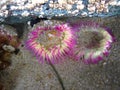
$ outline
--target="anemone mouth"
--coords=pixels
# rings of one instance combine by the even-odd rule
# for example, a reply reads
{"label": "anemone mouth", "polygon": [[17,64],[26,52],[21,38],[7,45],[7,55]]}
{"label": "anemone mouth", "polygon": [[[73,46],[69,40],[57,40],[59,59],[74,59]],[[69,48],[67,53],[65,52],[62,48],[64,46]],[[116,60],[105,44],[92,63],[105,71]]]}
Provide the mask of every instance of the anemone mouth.
{"label": "anemone mouth", "polygon": [[77,41],[76,50],[76,55],[77,59],[78,59],[82,58],[83,62],[85,62],[87,64],[94,63],[92,64],[97,63],[99,62],[99,61],[103,59],[103,57],[108,55],[109,51],[109,49],[111,45],[113,38],[109,33],[108,31],[103,28],[99,26],[95,27],[85,25],[85,26],[80,27],[77,29],[79,29],[77,33],[77,37],[78,37]]}
{"label": "anemone mouth", "polygon": [[29,33],[29,37],[27,41],[26,40],[26,45],[36,56],[39,60],[40,61],[44,62],[45,60],[52,63],[55,63],[61,59],[63,59],[64,56],[68,55],[70,50],[74,47],[75,43],[74,44],[75,39],[74,41],[74,36],[72,31],[70,27],[66,24],[60,24],[62,25],[49,26],[45,27],[39,26],[35,26],[31,32]]}
{"label": "anemone mouth", "polygon": [[59,32],[61,31],[57,32],[59,31],[52,29],[50,29],[46,31],[42,31],[41,33],[36,40],[37,43],[43,45],[46,50],[49,50],[55,47],[58,47],[60,45],[61,46],[62,45],[62,41],[63,41],[65,36],[65,32]]}
{"label": "anemone mouth", "polygon": [[77,39],[78,43],[77,43],[80,48],[83,47],[87,49],[95,49],[100,47],[101,41],[102,40],[105,38],[103,37],[102,33],[96,31],[82,30],[81,30],[79,34],[78,32],[78,41]]}

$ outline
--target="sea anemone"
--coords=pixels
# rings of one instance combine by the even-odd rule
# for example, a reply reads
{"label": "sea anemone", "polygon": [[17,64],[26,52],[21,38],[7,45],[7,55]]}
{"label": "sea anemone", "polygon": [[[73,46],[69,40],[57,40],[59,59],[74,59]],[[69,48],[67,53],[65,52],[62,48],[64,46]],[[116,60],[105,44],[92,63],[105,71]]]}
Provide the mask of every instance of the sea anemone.
{"label": "sea anemone", "polygon": [[13,52],[14,52],[14,54],[17,49],[18,45],[18,41],[17,34],[15,28],[12,27],[8,25],[0,25],[0,70],[4,70],[6,68],[11,64],[11,60],[10,59]]}
{"label": "sea anemone", "polygon": [[50,26],[49,24],[41,26],[41,23],[37,23],[39,24],[34,25],[33,29],[29,32],[28,37],[28,39],[25,44],[26,44],[26,46],[29,50],[33,52],[38,59],[39,61],[43,63],[45,60],[49,63],[57,63],[62,60],[63,60],[65,56],[69,55],[71,50],[73,49],[75,44],[74,35],[73,31],[71,29],[68,24],[61,24]]}
{"label": "sea anemone", "polygon": [[82,59],[85,64],[95,64],[104,59],[103,58],[103,57],[108,55],[108,54],[110,50],[109,50],[111,46],[111,44],[114,40],[114,38],[112,34],[109,29],[99,25],[100,24],[98,24],[94,22],[88,21],[86,22],[82,21],[84,22],[79,22],[72,24],[72,26],[77,35],[77,44],[75,49],[75,53],[74,55],[76,60],[78,60]]}

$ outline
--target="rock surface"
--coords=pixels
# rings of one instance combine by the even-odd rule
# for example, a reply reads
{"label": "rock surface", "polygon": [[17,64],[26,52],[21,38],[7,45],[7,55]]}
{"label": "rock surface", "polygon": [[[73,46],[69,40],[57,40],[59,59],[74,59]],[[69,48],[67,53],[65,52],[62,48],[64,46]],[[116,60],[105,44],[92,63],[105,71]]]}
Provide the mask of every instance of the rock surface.
{"label": "rock surface", "polygon": [[1,0],[0,5],[0,21],[3,22],[7,22],[8,18],[10,20],[12,20],[12,22],[24,22],[29,20],[35,17],[36,16],[40,18],[45,18],[45,17],[49,18],[65,16],[66,17],[70,17],[74,16],[81,17],[95,17],[95,16],[99,17],[103,17],[116,15],[120,14],[120,0]]}
{"label": "rock surface", "polygon": [[[98,22],[112,29],[112,31],[116,38],[116,42],[113,45],[110,53],[108,57],[105,57],[103,61],[96,65],[86,65],[79,61],[79,62],[74,61],[70,59],[66,60],[65,61],[65,62],[60,64],[54,65],[55,68],[62,80],[63,85],[65,89],[66,90],[120,90],[120,43],[120,32],[119,28],[120,28],[119,24],[120,22],[120,17],[118,16],[114,16],[116,17],[100,18],[83,18],[79,20],[90,20]],[[34,55],[25,49],[24,44],[24,42],[26,39],[27,34],[29,30],[28,30],[26,26],[23,31],[24,31],[23,36],[23,42],[19,48],[21,49],[21,51],[17,56],[13,56],[12,59],[12,64],[7,70],[0,72],[0,78],[2,82],[6,89],[7,90],[63,90],[59,81],[58,77],[52,67],[48,64],[39,64]],[[66,21],[70,20],[74,22],[74,21],[79,19],[80,18],[70,19],[68,17]]]}

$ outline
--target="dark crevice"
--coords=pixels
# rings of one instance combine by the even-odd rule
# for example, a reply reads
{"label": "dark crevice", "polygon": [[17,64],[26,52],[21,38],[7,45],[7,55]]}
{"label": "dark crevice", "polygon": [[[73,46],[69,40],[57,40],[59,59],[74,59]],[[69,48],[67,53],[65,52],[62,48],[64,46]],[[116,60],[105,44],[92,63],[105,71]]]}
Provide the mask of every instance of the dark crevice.
{"label": "dark crevice", "polygon": [[66,90],[65,89],[62,78],[60,76],[58,72],[52,63],[49,62],[48,64],[50,65],[55,73],[58,80],[62,88],[62,90]]}

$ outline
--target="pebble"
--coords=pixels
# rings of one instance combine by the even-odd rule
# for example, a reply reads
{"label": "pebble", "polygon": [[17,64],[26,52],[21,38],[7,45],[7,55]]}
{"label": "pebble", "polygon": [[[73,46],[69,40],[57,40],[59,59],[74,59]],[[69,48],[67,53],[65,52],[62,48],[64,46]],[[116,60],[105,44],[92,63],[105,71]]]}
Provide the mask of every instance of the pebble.
{"label": "pebble", "polygon": [[23,18],[24,17],[29,15],[29,12],[28,11],[24,11],[22,14]]}
{"label": "pebble", "polygon": [[87,12],[83,12],[81,15],[84,17],[86,17],[88,15]]}
{"label": "pebble", "polygon": [[58,0],[58,3],[61,4],[67,4],[67,0]]}
{"label": "pebble", "polygon": [[80,10],[84,9],[85,5],[84,7],[84,4],[77,4],[77,9]]}
{"label": "pebble", "polygon": [[6,51],[10,52],[14,52],[15,50],[15,48],[13,46],[9,45],[3,45],[3,47],[2,48]]}
{"label": "pebble", "polygon": [[109,5],[117,5],[117,1],[115,0],[111,0],[109,3]]}
{"label": "pebble", "polygon": [[45,0],[31,0],[33,2],[31,3],[35,5],[38,4],[43,4],[47,1]]}
{"label": "pebble", "polygon": [[104,62],[103,65],[104,66],[108,63]]}
{"label": "pebble", "polygon": [[118,1],[117,4],[117,6],[120,6],[120,1]]}
{"label": "pebble", "polygon": [[96,0],[88,0],[89,3],[95,3]]}
{"label": "pebble", "polygon": [[[49,12],[55,9],[64,10],[61,15],[61,11],[59,14],[59,11],[55,13],[51,14],[51,16],[57,16],[62,16],[68,14],[70,15],[71,13],[71,15],[74,13],[70,12],[72,13],[68,12],[72,9],[73,11],[77,10],[81,10],[78,13],[84,9],[86,9],[90,12],[86,12],[89,14],[94,13],[94,12],[98,14],[104,12],[105,12],[109,13],[109,9],[108,7],[109,5],[116,6],[120,6],[120,1],[114,0],[108,0],[106,3],[106,0],[88,0],[88,4],[83,3],[84,0],[1,0],[0,5],[0,16],[3,17],[7,17],[8,15],[15,16],[20,15],[24,17],[26,16],[26,17],[30,15],[34,15],[35,14],[36,16],[36,12],[40,12],[42,11],[44,12],[43,16],[45,16],[47,14],[46,11],[50,11]],[[76,5],[76,8],[72,7],[75,5]],[[45,8],[49,8],[47,9],[45,11]],[[28,10],[28,12],[25,11]],[[76,15],[75,13],[74,17]],[[82,15],[80,16],[85,16],[83,15]]]}
{"label": "pebble", "polygon": [[68,4],[66,6],[67,11],[68,10],[72,9],[72,5]]}
{"label": "pebble", "polygon": [[75,14],[79,12],[79,10],[75,10],[71,13],[74,14]]}
{"label": "pebble", "polygon": [[83,2],[84,1],[79,1],[76,3],[81,5]]}
{"label": "pebble", "polygon": [[89,11],[94,13],[96,9],[96,7],[92,4],[88,4],[88,9]]}

